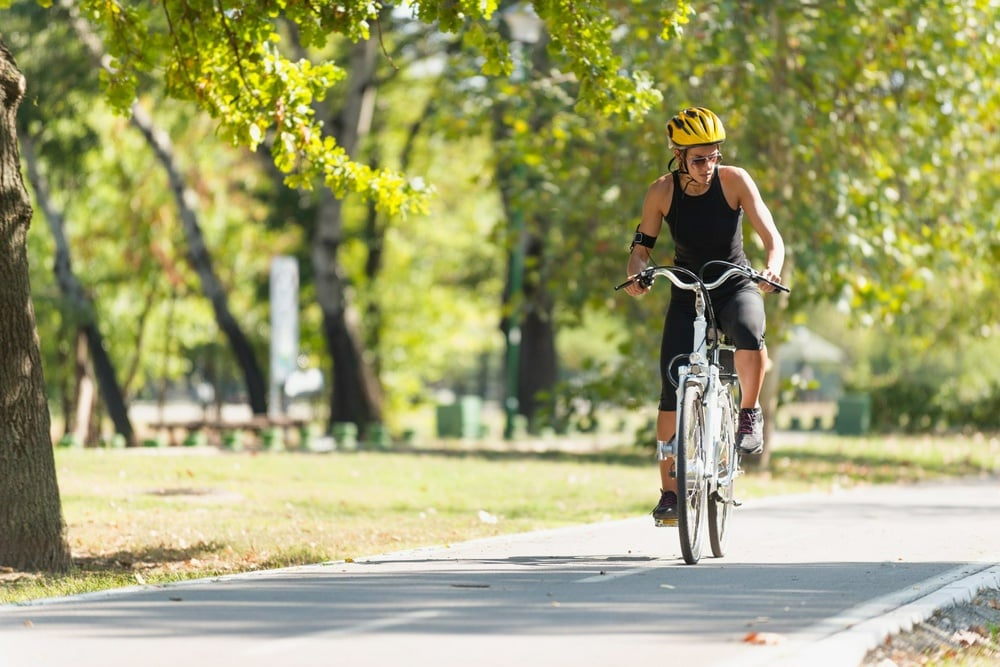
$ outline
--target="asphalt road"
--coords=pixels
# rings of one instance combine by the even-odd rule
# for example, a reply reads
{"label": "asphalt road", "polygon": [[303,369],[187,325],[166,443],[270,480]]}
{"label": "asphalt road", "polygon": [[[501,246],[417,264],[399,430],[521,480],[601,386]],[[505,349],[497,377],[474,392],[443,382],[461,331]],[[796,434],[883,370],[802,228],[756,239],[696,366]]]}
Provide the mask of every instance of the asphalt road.
{"label": "asphalt road", "polygon": [[69,598],[32,605],[0,607],[0,666],[191,667],[237,664],[241,667],[339,665],[372,667],[429,666],[571,666],[681,664],[718,665],[857,665],[873,642],[982,587],[1000,584],[1000,487],[995,479],[943,484],[874,488],[746,502],[736,515],[727,556],[687,567],[680,558],[676,529],[654,528],[649,517],[374,556],[366,559]]}

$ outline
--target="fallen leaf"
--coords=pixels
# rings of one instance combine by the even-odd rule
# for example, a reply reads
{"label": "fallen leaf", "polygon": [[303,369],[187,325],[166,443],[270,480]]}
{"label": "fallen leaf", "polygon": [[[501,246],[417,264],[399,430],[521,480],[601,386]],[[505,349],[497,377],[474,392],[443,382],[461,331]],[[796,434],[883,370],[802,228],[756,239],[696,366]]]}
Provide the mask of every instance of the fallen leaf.
{"label": "fallen leaf", "polygon": [[954,632],[951,638],[952,641],[962,646],[973,646],[985,640],[985,637],[975,632],[965,630]]}
{"label": "fallen leaf", "polygon": [[768,646],[778,645],[784,642],[784,637],[776,633],[768,633],[750,632],[743,638],[743,642],[755,645],[770,645]]}

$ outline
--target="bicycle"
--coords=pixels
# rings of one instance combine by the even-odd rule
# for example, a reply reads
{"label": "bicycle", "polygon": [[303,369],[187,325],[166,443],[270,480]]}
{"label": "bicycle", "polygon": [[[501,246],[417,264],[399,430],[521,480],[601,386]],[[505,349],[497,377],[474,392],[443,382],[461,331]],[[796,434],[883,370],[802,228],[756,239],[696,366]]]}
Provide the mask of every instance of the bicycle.
{"label": "bicycle", "polygon": [[[711,261],[701,268],[701,276],[681,267],[669,266],[647,267],[614,289],[619,290],[636,281],[643,287],[650,287],[656,278],[662,276],[679,288],[695,292],[695,314],[692,352],[679,357],[687,357],[687,363],[679,366],[676,379],[671,374],[670,381],[677,389],[676,435],[672,443],[659,443],[657,450],[658,460],[674,457],[679,500],[677,523],[684,562],[693,565],[701,559],[706,522],[712,555],[721,558],[726,552],[730,511],[739,505],[734,496],[735,481],[742,474],[736,440],[738,414],[736,399],[738,380],[732,362],[734,349],[717,328],[710,293],[731,278],[741,274],[757,283],[765,282],[784,292],[790,291],[787,287],[767,279],[750,267],[723,261]],[[706,268],[713,265],[729,266],[714,282],[706,283],[703,278]],[[676,358],[670,361],[668,368],[673,368]]]}

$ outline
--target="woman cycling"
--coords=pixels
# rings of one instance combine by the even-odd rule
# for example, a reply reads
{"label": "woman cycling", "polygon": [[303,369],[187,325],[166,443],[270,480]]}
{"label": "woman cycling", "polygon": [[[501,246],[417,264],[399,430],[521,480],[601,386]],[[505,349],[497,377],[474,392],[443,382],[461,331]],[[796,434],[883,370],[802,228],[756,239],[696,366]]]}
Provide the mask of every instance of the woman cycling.
{"label": "woman cycling", "polygon": [[[754,181],[742,168],[723,165],[720,147],[727,137],[722,122],[714,112],[698,106],[682,110],[667,123],[667,136],[677,167],[652,183],[645,196],[640,223],[634,235],[626,273],[631,276],[653,263],[651,253],[665,220],[674,246],[674,264],[700,275],[702,267],[713,259],[748,265],[743,245],[743,213],[763,244],[766,259],[763,277],[778,283],[784,259],[784,244]],[[747,278],[733,278],[711,294],[718,325],[736,345],[735,364],[740,383],[741,406],[736,447],[744,454],[760,454],[763,450],[763,420],[759,399],[768,357],[764,341],[765,315],[761,292],[771,292],[776,288],[763,282],[759,286]],[[656,428],[658,441],[665,445],[674,438],[676,429],[676,392],[670,381],[670,361],[692,350],[694,307],[694,293],[673,287],[665,319],[660,352],[661,390]],[[661,499],[651,514],[658,523],[674,523],[677,515],[677,481],[672,475],[673,457],[660,461]],[[637,297],[650,290],[633,281],[625,290]],[[710,266],[704,277],[708,283],[718,277],[724,269]]]}

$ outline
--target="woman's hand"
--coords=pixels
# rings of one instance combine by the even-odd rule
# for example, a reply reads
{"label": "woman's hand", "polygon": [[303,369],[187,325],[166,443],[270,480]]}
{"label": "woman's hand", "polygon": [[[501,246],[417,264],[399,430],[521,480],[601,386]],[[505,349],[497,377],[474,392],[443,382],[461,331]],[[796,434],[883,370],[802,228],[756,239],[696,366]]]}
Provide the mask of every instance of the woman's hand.
{"label": "woman's hand", "polygon": [[627,292],[626,293],[634,297],[642,296],[651,290],[651,285],[647,286],[644,286],[640,284],[639,280],[634,280],[623,289]]}
{"label": "woman's hand", "polygon": [[[761,273],[762,277],[775,283],[781,284],[781,277],[779,273],[773,271],[769,268],[765,268]],[[765,282],[760,282],[758,285],[762,292],[771,293],[777,291],[777,288],[770,284]]]}

